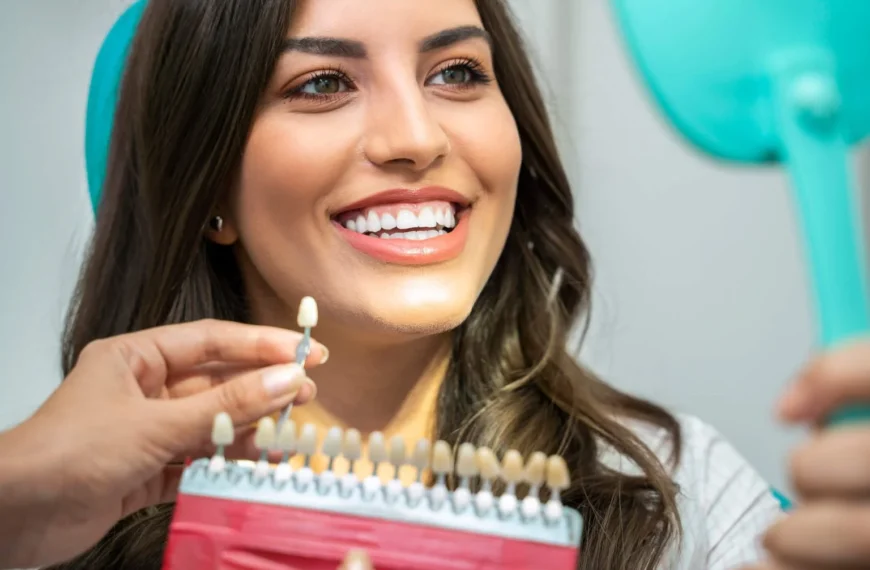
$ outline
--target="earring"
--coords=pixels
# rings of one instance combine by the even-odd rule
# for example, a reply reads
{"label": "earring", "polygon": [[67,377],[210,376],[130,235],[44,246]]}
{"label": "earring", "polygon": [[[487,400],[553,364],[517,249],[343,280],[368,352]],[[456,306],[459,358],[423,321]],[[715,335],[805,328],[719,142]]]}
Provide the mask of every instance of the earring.
{"label": "earring", "polygon": [[217,216],[212,217],[209,223],[211,229],[215,232],[220,233],[223,227],[223,220],[221,216]]}

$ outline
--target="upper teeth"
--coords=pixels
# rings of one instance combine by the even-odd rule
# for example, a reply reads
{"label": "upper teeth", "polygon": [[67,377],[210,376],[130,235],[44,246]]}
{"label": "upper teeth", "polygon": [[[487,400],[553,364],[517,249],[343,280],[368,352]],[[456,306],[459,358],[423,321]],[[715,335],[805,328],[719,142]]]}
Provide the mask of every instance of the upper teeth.
{"label": "upper teeth", "polygon": [[379,215],[371,210],[366,217],[361,213],[357,215],[355,219],[345,221],[345,228],[361,233],[375,233],[397,229],[404,230],[415,228],[453,228],[456,223],[453,208],[437,209],[426,207],[417,214],[410,210],[400,210],[395,217],[389,213]]}

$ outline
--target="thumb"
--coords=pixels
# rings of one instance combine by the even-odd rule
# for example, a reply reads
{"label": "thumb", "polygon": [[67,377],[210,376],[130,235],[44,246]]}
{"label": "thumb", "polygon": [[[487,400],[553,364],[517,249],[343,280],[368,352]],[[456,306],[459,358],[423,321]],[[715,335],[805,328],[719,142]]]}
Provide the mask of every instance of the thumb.
{"label": "thumb", "polygon": [[246,425],[279,411],[294,401],[307,401],[314,397],[316,390],[312,381],[308,379],[303,368],[297,364],[286,364],[259,369],[239,376],[198,394],[168,402],[169,412],[180,428],[177,432],[188,434],[192,441],[177,441],[177,445],[182,449],[202,440],[203,434],[210,433],[215,416],[224,411],[232,418],[234,425]]}

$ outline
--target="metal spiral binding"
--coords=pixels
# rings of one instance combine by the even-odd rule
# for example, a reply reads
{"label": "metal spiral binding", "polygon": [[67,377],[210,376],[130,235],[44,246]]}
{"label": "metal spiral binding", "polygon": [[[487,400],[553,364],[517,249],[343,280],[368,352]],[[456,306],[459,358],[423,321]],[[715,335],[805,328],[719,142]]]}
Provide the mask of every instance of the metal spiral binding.
{"label": "metal spiral binding", "polygon": [[[373,465],[372,473],[362,479],[355,474],[354,463],[362,458],[362,439],[358,430],[333,428],[328,431],[319,450],[328,460],[327,468],[317,475],[311,468],[311,458],[318,452],[316,427],[306,423],[298,434],[293,420],[284,421],[279,431],[271,417],[260,420],[254,442],[262,454],[258,462],[247,464],[226,461],[223,450],[234,441],[234,428],[228,415],[220,414],[215,418],[212,440],[218,450],[212,458],[194,461],[183,474],[179,493],[255,503],[270,504],[446,528],[543,543],[577,547],[582,533],[582,519],[579,512],[561,504],[560,493],[569,485],[569,471],[563,457],[536,452],[526,460],[516,451],[507,451],[500,463],[491,450],[464,443],[455,452],[445,441],[418,441],[409,454],[403,438],[397,436],[386,442],[382,433],[372,433],[368,439],[368,459]],[[406,487],[399,478],[399,469],[411,465],[416,471],[416,479]],[[334,460],[341,456],[351,464],[347,474],[339,476],[334,468]],[[391,466],[393,476],[385,483],[378,475],[380,466]],[[277,464],[269,463],[270,452],[280,451],[283,459]],[[521,501],[517,495],[517,486],[526,484],[529,490]],[[435,480],[431,487],[424,485],[424,473],[429,470]],[[301,467],[292,468],[289,461],[295,456],[304,458]],[[455,490],[448,487],[447,480],[456,478]],[[496,496],[493,490],[497,486],[505,489]],[[545,489],[549,493],[546,501],[542,500]]]}

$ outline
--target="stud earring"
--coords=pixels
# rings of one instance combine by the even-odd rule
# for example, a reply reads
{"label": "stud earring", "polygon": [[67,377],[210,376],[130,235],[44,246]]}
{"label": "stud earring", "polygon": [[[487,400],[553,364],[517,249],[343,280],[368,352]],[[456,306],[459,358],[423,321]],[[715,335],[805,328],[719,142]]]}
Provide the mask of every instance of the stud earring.
{"label": "stud earring", "polygon": [[211,229],[215,232],[220,233],[223,227],[223,220],[221,216],[215,216],[211,218],[209,224]]}

